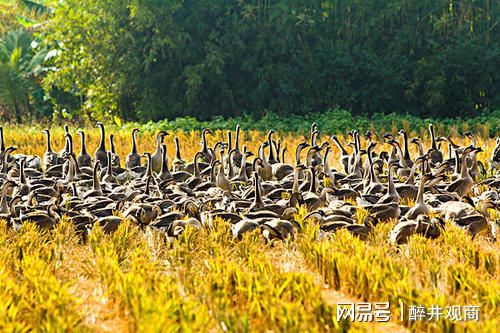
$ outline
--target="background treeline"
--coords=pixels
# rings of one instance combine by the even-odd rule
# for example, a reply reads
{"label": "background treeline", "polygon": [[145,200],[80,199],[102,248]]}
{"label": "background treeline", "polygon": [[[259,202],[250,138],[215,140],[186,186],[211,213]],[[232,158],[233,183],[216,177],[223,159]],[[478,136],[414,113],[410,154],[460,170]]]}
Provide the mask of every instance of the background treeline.
{"label": "background treeline", "polygon": [[[31,14],[41,16],[33,29],[38,43],[31,57],[42,51],[48,54],[38,72],[29,74],[43,90],[32,87],[17,113],[39,116],[97,119],[112,117],[141,122],[189,115],[205,121],[216,116],[258,118],[266,114],[281,116],[317,114],[331,108],[348,109],[355,116],[368,116],[374,113],[394,113],[433,118],[476,117],[500,108],[500,2],[493,0],[332,0],[328,1],[274,0],[65,0],[60,3],[43,2],[45,7],[32,7]],[[25,12],[31,2],[18,1]]]}

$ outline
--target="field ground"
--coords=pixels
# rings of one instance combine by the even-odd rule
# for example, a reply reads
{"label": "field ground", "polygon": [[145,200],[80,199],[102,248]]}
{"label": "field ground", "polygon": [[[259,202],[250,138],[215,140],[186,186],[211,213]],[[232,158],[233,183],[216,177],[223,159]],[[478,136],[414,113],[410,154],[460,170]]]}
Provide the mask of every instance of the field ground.
{"label": "field ground", "polygon": [[[0,331],[102,331],[107,332],[132,331],[261,331],[290,332],[345,331],[350,330],[379,332],[439,331],[454,332],[497,332],[499,327],[500,281],[500,245],[479,237],[474,238],[450,224],[440,238],[432,241],[415,235],[406,246],[397,247],[389,242],[387,236],[393,224],[379,225],[365,243],[345,231],[323,238],[315,225],[303,224],[303,231],[292,240],[267,244],[257,234],[247,234],[240,242],[232,238],[228,223],[218,220],[212,228],[188,229],[178,240],[168,243],[161,236],[142,231],[134,225],[123,223],[114,235],[105,235],[96,227],[86,244],[81,243],[68,222],[62,223],[51,233],[42,233],[29,226],[17,233],[0,224]],[[441,306],[480,306],[480,321],[455,321],[444,318],[438,321],[400,321],[400,301],[406,305]],[[337,303],[364,302],[391,302],[391,320],[388,324],[358,323],[336,319]],[[7,145],[16,145],[22,153],[42,155],[45,149],[43,135],[38,129],[7,128],[5,134]],[[180,137],[183,159],[190,159],[198,148],[199,133],[171,133]],[[130,148],[130,133],[114,128],[118,153],[125,157]],[[253,152],[264,137],[260,132],[247,132],[244,140]],[[147,133],[139,138],[139,151],[153,151],[154,139]],[[494,140],[480,140],[476,143],[486,151],[479,159],[486,161],[494,145]],[[97,146],[98,132],[94,129],[88,133],[90,152]],[[304,138],[285,135],[280,138],[291,148]],[[62,147],[62,130],[53,132],[54,149]],[[167,137],[169,156],[173,155],[173,137]],[[219,130],[215,136],[221,138],[226,134]],[[303,209],[297,218],[300,222],[305,213]],[[292,161],[292,153],[289,148],[288,161]],[[493,218],[499,223],[499,215],[494,213]]]}

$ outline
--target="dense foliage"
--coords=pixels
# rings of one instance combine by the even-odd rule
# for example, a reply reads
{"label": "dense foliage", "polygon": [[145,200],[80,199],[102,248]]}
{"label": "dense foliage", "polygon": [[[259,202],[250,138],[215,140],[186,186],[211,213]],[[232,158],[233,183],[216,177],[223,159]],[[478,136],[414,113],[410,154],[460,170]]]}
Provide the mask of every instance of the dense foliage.
{"label": "dense foliage", "polygon": [[235,116],[250,114],[257,115],[267,109],[279,114],[300,113],[340,106],[359,114],[369,114],[373,112],[407,112],[415,115],[441,117],[472,116],[479,109],[498,107],[500,55],[498,14],[500,6],[493,1],[412,0],[408,1],[349,0],[311,1],[139,0],[83,1],[67,0],[58,9],[53,22],[54,36],[60,43],[63,53],[56,63],[60,70],[52,75],[49,82],[70,91],[76,90],[83,93],[81,101],[85,110],[99,116],[110,110],[128,119],[157,119],[188,115],[206,119],[214,115]]}
{"label": "dense foliage", "polygon": [[[54,70],[31,78],[35,84],[41,83],[43,89],[25,90],[30,117],[52,114],[54,118],[89,119],[118,118],[141,121],[190,116],[206,121],[215,117],[250,117],[257,119],[269,113],[280,116],[316,114],[331,108],[350,109],[354,115],[393,113],[435,118],[478,117],[483,111],[499,109],[500,27],[500,3],[489,0],[409,0],[331,0],[327,1],[265,0],[108,0],[21,1],[17,2],[18,15],[34,34],[37,45],[60,51],[59,56],[44,62]],[[1,100],[3,107],[14,113],[13,107]],[[10,20],[6,26],[17,27],[19,22]],[[3,22],[2,31],[8,30]]]}

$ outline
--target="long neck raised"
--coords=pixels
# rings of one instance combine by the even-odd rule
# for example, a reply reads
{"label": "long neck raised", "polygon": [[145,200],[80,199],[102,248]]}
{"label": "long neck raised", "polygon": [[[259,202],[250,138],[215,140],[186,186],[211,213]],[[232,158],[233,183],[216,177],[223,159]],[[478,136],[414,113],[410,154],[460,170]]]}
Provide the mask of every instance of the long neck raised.
{"label": "long neck raised", "polygon": [[178,137],[175,137],[174,139],[176,150],[176,158],[179,160],[181,160],[180,146]]}
{"label": "long neck raised", "polygon": [[467,164],[466,157],[467,159],[467,154],[463,153],[463,154],[460,161],[461,167],[460,172],[460,176],[463,178],[467,177],[469,175],[468,172]]}
{"label": "long neck raised", "polygon": [[235,150],[238,152],[240,152],[239,146],[240,130],[240,126],[238,125],[237,124],[236,131],[235,146]]}
{"label": "long neck raised", "polygon": [[200,172],[198,163],[198,159],[200,154],[198,153],[197,153],[194,158],[194,176],[196,177],[200,177]]}
{"label": "long neck raised", "polygon": [[274,160],[275,156],[274,153],[274,146],[272,138],[272,132],[269,132],[268,136],[269,152],[268,157],[268,161],[270,161]]}
{"label": "long neck raised", "polygon": [[[67,152],[69,151],[69,142],[67,141],[65,142],[64,151]],[[66,124],[64,127],[65,131],[65,136],[67,137],[69,134],[69,128]]]}
{"label": "long neck raised", "polygon": [[73,144],[72,137],[69,133],[66,135],[67,141],[67,147],[68,147],[67,151],[71,156],[73,153]]}
{"label": "long neck raised", "polygon": [[27,184],[25,173],[25,159],[22,159],[20,163],[20,169],[19,180],[21,184]]}
{"label": "long neck raised", "polygon": [[316,175],[315,168],[313,167],[310,168],[311,177],[311,181],[309,191],[313,193],[317,193],[317,188]]}
{"label": "long neck raised", "polygon": [[403,153],[399,144],[400,143],[394,142],[394,146],[395,146],[400,159],[402,164],[403,164],[403,166],[407,167],[404,157]]}
{"label": "long neck raised", "polygon": [[207,151],[208,147],[207,146],[207,142],[206,133],[208,133],[204,130],[202,133],[202,149],[204,152]]}
{"label": "long neck raised", "polygon": [[153,176],[152,175],[152,158],[150,154],[145,155],[147,156],[147,172],[146,176],[149,177]]}
{"label": "long neck raised", "polygon": [[93,170],[93,189],[99,191],[101,191],[101,187],[98,174],[99,170],[99,163],[96,163]]}
{"label": "long neck raised", "polygon": [[246,180],[246,153],[242,154],[241,165],[240,164],[239,177],[240,179],[244,179]]}
{"label": "long neck raised", "polygon": [[2,152],[2,154],[5,150],[4,132],[3,127],[2,126],[1,128],[0,126],[0,152]]}
{"label": "long neck raised", "polygon": [[393,170],[392,172],[393,167],[391,166],[390,165],[388,172],[388,192],[386,193],[393,195],[397,193],[394,183],[393,176]]}
{"label": "long neck raised", "polygon": [[107,168],[107,174],[110,175],[112,174],[112,159],[111,152],[108,152],[107,155],[107,161],[108,159]]}
{"label": "long neck raised", "polygon": [[48,130],[44,133],[46,133],[46,140],[47,148],[47,152],[53,152],[51,144],[50,132]]}
{"label": "long neck raised", "polygon": [[74,155],[70,155],[69,157],[73,163],[73,164],[75,171],[76,175],[81,175],[81,171],[77,160]]}
{"label": "long neck raised", "polygon": [[111,134],[109,138],[110,142],[110,149],[111,153],[115,154],[116,153],[115,149],[114,140],[114,136],[112,135]]}
{"label": "long neck raised", "polygon": [[341,150],[343,156],[344,155],[348,155],[347,151],[345,149],[340,142],[337,137],[333,137],[333,139],[339,149]]}
{"label": "long neck raised", "polygon": [[156,153],[160,153],[161,151],[161,144],[163,143],[163,139],[164,137],[160,132],[157,136],[156,143],[157,144],[156,147]]}
{"label": "long neck raised", "polygon": [[299,191],[299,179],[300,169],[296,167],[294,170],[294,175],[293,182],[292,193],[298,193]]}
{"label": "long neck raised", "polygon": [[134,130],[133,132],[132,130],[132,145],[131,154],[137,154],[137,150],[136,133],[138,133]]}
{"label": "long neck raised", "polygon": [[168,172],[169,170],[168,171],[167,154],[167,149],[166,145],[163,144],[161,148],[162,150],[162,163],[161,172],[162,174]]}
{"label": "long neck raised", "polygon": [[405,159],[409,159],[410,157],[408,143],[408,137],[406,132],[404,132],[403,135],[404,151],[404,157]]}
{"label": "long neck raised", "polygon": [[100,129],[100,133],[101,137],[99,148],[101,150],[105,150],[105,131],[104,126],[103,124],[99,124]]}
{"label": "long neck raised", "polygon": [[81,138],[81,155],[87,155],[86,142],[85,134],[84,132],[80,132]]}
{"label": "long neck raised", "polygon": [[300,159],[300,155],[302,150],[302,146],[300,145],[298,145],[296,149],[296,165],[300,165],[301,161]]}
{"label": "long neck raised", "polygon": [[437,150],[437,147],[435,138],[434,129],[432,124],[429,125],[429,130],[431,137],[431,144],[433,149]]}
{"label": "long neck raised", "polygon": [[254,178],[255,182],[254,186],[255,194],[254,202],[255,206],[262,206],[263,204],[262,198],[261,194],[260,183],[259,177],[257,172],[254,172]]}
{"label": "long neck raised", "polygon": [[231,131],[227,131],[228,148],[228,153],[231,152],[232,148],[233,148],[232,145],[232,135]]}
{"label": "long neck raised", "polygon": [[424,177],[423,176],[421,180],[420,181],[417,196],[417,202],[415,202],[419,205],[423,205],[425,204],[424,201],[423,196],[424,198],[424,192],[425,188],[426,178]]}

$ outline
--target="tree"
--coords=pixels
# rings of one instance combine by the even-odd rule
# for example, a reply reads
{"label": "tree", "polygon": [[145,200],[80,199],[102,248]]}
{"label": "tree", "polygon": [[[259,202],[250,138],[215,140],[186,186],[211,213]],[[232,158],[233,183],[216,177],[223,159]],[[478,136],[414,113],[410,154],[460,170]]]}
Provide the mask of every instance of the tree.
{"label": "tree", "polygon": [[39,76],[47,70],[43,66],[45,61],[52,55],[47,48],[37,49],[31,34],[21,29],[8,32],[0,41],[0,103],[6,106],[8,111],[13,111],[18,124],[22,122],[22,113],[28,111],[32,110],[30,95],[36,87]]}

